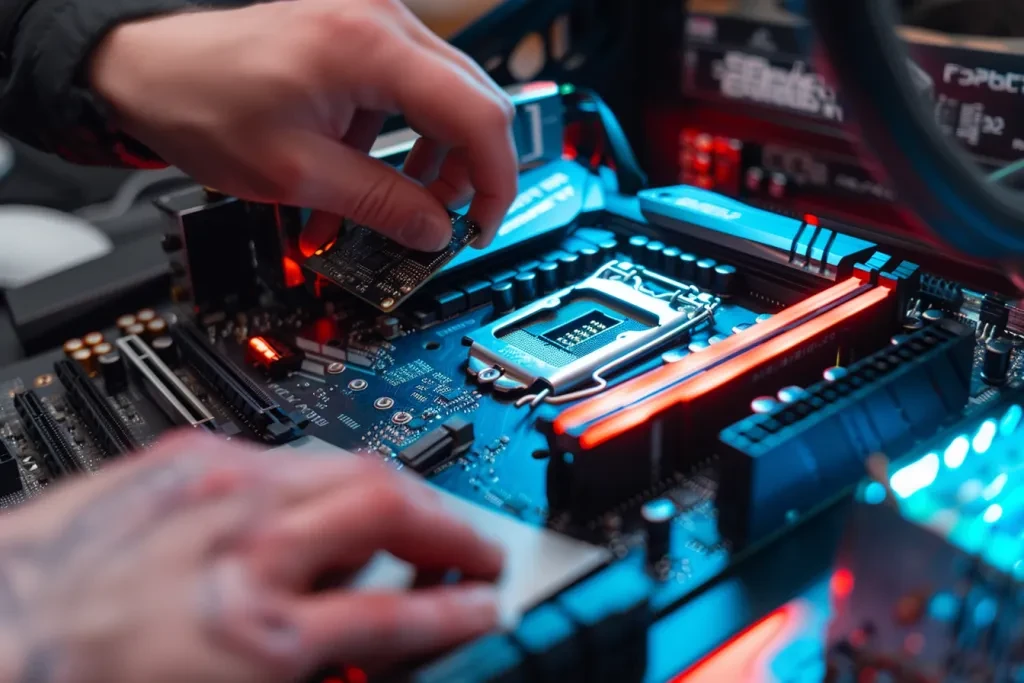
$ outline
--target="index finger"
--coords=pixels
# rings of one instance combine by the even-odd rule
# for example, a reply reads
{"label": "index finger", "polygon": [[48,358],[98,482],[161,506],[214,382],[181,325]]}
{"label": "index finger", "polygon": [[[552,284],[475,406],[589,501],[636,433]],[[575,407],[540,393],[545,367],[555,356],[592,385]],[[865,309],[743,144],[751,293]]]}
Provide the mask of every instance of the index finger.
{"label": "index finger", "polygon": [[385,551],[422,569],[435,570],[457,569],[467,576],[490,580],[500,575],[504,559],[502,549],[480,535],[474,528],[445,509],[438,495],[427,486],[407,476],[392,472],[381,472],[345,489],[342,493],[322,496],[281,515],[268,528],[264,537],[268,566],[272,579],[294,586],[306,585],[327,573],[362,566],[378,551]]}
{"label": "index finger", "polygon": [[508,101],[480,85],[477,80],[451,61],[415,45],[406,45],[392,58],[378,60],[377,68],[366,69],[363,74],[374,83],[389,83],[394,106],[402,112],[411,126],[422,135],[452,147],[462,147],[466,149],[474,195],[468,215],[482,227],[479,246],[485,246],[492,240],[517,192],[518,163],[511,131],[514,108]]}

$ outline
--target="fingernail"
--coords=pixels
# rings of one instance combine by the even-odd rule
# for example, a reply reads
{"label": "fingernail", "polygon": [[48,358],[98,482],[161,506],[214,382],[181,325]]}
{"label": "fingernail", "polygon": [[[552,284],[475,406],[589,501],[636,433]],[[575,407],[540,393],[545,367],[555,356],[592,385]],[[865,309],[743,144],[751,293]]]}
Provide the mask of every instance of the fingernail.
{"label": "fingernail", "polygon": [[497,623],[500,617],[498,592],[494,586],[485,584],[461,590],[458,599],[461,607],[468,612],[480,615],[481,619],[485,618],[490,623]]}
{"label": "fingernail", "polygon": [[430,252],[439,251],[445,248],[451,240],[451,225],[446,220],[443,224],[427,214],[420,214],[402,230],[398,240],[411,248]]}

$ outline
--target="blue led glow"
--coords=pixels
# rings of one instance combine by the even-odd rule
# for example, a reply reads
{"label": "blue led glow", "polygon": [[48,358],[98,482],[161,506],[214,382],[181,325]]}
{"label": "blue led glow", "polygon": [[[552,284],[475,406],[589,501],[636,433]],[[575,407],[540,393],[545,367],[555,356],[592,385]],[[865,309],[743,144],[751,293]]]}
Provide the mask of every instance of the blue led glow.
{"label": "blue led glow", "polygon": [[887,492],[884,486],[878,482],[872,482],[865,487],[863,497],[865,502],[872,505],[882,504],[886,498]]}
{"label": "blue led glow", "polygon": [[1024,408],[1017,404],[1014,404],[1007,409],[1000,421],[999,428],[1001,436],[1009,436],[1015,432],[1024,417]]}
{"label": "blue led glow", "polygon": [[963,464],[970,449],[970,441],[964,436],[959,436],[951,442],[944,452],[944,463],[947,468],[954,469],[958,468]]}
{"label": "blue led glow", "polygon": [[1003,490],[1008,480],[1008,475],[1004,472],[996,476],[984,489],[981,496],[986,500],[990,501],[996,498]]}
{"label": "blue led glow", "polygon": [[959,609],[960,601],[958,597],[951,593],[945,592],[941,592],[934,595],[929,606],[929,613],[931,617],[937,621],[944,622],[951,622],[955,619]]}
{"label": "blue led glow", "polygon": [[983,520],[987,523],[991,524],[996,522],[1002,517],[1003,509],[999,504],[991,504],[985,511],[983,515]]}
{"label": "blue led glow", "polygon": [[998,613],[998,605],[995,600],[989,598],[985,598],[976,605],[974,612],[974,620],[975,624],[978,628],[989,626],[995,619]]}
{"label": "blue led glow", "polygon": [[976,453],[982,454],[988,451],[991,446],[997,430],[997,424],[995,420],[989,419],[982,423],[972,442],[972,447]]}
{"label": "blue led glow", "polygon": [[897,471],[890,477],[890,486],[895,493],[901,497],[906,498],[931,485],[937,477],[940,467],[940,460],[936,453],[929,454]]}

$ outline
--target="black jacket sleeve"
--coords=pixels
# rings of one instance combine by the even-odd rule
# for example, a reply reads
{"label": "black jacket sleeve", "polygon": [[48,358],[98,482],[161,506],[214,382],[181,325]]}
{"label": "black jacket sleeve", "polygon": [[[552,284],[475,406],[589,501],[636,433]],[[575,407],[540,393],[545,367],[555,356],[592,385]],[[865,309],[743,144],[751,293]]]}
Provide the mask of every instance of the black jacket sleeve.
{"label": "black jacket sleeve", "polygon": [[84,70],[92,51],[111,29],[124,22],[189,9],[195,5],[191,0],[0,0],[0,130],[37,148],[58,154],[76,163],[146,167],[159,164],[159,160],[141,144],[122,134],[110,125],[104,104],[87,86]]}

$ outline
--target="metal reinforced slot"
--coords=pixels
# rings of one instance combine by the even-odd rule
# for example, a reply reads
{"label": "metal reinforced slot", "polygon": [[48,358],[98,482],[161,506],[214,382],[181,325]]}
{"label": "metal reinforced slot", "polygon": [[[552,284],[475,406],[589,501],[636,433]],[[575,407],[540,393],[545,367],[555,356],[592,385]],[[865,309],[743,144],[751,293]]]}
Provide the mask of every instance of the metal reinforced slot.
{"label": "metal reinforced slot", "polygon": [[205,406],[141,338],[135,335],[128,335],[117,340],[117,344],[141,386],[173,423],[212,430],[216,429],[215,418]]}
{"label": "metal reinforced slot", "polygon": [[23,427],[30,439],[34,442],[49,476],[54,479],[81,471],[82,467],[76,459],[70,442],[39,397],[33,390],[14,395],[14,406],[22,422]]}

